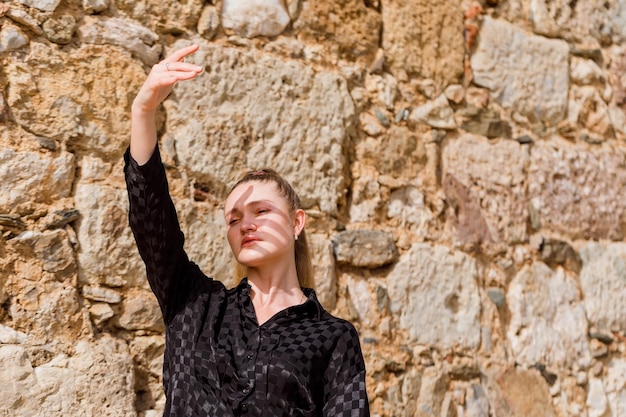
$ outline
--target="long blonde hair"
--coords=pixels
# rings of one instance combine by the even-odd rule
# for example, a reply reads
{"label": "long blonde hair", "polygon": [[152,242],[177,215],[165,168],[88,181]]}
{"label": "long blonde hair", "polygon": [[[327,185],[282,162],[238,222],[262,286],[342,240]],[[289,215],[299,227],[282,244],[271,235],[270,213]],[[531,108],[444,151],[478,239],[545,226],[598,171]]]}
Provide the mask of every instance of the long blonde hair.
{"label": "long blonde hair", "polygon": [[[271,182],[275,183],[280,193],[287,201],[290,215],[293,216],[297,210],[302,209],[302,207],[300,199],[290,184],[274,170],[270,168],[265,168],[248,172],[230,189],[229,194],[239,185],[250,181],[267,182]],[[306,288],[313,288],[315,287],[312,267],[307,237],[303,228],[294,243],[294,253],[297,275],[300,286]],[[238,282],[247,275],[247,267],[235,261],[236,265],[235,270],[235,280]]]}

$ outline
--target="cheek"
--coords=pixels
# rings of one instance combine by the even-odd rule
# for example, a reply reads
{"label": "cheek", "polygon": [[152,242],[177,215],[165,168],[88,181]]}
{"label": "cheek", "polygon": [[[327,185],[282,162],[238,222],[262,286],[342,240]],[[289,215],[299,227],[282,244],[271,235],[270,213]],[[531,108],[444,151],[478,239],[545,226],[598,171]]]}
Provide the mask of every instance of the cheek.
{"label": "cheek", "polygon": [[234,250],[233,243],[234,243],[235,235],[235,230],[234,232],[233,228],[228,228],[226,232],[227,242],[228,240],[229,245],[231,248],[231,250]]}

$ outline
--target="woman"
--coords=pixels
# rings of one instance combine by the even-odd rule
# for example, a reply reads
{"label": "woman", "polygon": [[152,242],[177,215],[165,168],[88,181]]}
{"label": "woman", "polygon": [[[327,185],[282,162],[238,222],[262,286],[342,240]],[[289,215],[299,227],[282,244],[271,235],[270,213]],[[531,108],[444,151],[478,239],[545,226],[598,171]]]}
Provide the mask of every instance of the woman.
{"label": "woman", "polygon": [[161,63],[154,66],[133,103],[130,147],[125,156],[125,172],[130,204],[129,220],[142,258],[145,262],[149,283],[159,302],[166,327],[166,343],[164,357],[165,416],[370,416],[365,386],[365,368],[357,333],[352,325],[331,315],[322,308],[313,290],[306,288],[310,279],[310,267],[304,230],[306,216],[294,191],[286,181],[269,169],[250,172],[234,186],[225,203],[225,216],[228,242],[237,261],[247,269],[247,275],[236,288],[228,289],[220,282],[205,276],[183,251],[184,238],[180,229],[158,149],[155,122],[155,111],[177,81],[192,79],[202,72],[201,67],[184,62],[184,58],[198,49],[197,44],[176,51]]}

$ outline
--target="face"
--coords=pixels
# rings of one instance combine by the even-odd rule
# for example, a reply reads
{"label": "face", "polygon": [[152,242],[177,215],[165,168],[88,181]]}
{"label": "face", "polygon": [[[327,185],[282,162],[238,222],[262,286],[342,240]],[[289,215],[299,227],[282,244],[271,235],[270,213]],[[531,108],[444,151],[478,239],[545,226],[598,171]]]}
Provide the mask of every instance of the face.
{"label": "face", "polygon": [[259,267],[270,262],[288,262],[294,258],[294,236],[300,233],[304,224],[304,213],[301,209],[290,215],[288,201],[280,193],[275,183],[251,181],[240,184],[235,188],[227,198],[225,206],[225,218],[227,226],[227,236],[232,252],[239,263],[249,267]]}

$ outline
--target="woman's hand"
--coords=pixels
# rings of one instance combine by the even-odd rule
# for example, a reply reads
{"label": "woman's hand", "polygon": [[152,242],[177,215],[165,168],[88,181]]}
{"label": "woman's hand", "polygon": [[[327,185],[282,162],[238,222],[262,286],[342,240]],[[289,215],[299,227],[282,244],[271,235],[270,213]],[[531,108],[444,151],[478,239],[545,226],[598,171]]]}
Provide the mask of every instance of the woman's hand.
{"label": "woman's hand", "polygon": [[176,51],[159,63],[153,66],[147,78],[133,102],[133,112],[154,112],[162,101],[168,96],[177,81],[193,79],[203,71],[202,67],[184,62],[184,58],[189,55],[198,50],[198,45],[192,45]]}
{"label": "woman's hand", "polygon": [[153,66],[147,78],[134,100],[132,106],[130,151],[133,158],[141,165],[145,164],[150,158],[154,151],[157,141],[157,137],[155,117],[158,106],[168,95],[177,81],[193,79],[203,71],[202,67],[183,62],[185,57],[198,50],[198,45],[192,45],[176,51],[159,63]]}

